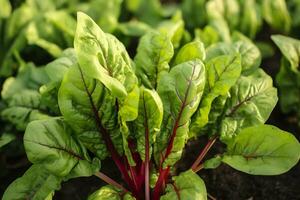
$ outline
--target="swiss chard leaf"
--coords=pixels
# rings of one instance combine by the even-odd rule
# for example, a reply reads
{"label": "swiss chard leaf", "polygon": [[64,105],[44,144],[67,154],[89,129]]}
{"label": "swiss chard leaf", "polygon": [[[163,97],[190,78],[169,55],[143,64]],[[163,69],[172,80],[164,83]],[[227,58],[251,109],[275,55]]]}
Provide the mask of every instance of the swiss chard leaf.
{"label": "swiss chard leaf", "polygon": [[22,199],[35,200],[39,200],[52,199],[55,190],[60,189],[60,185],[62,178],[52,175],[45,169],[43,165],[37,165],[33,165],[27,170],[23,176],[17,179],[12,183],[10,185],[6,190],[2,198],[4,200],[18,200]]}
{"label": "swiss chard leaf", "polygon": [[88,197],[88,200],[135,200],[135,198],[128,193],[127,192],[124,196],[123,192],[111,186],[103,186],[98,190],[96,191]]}
{"label": "swiss chard leaf", "polygon": [[[205,71],[204,66],[200,60],[196,59],[191,61],[185,62],[173,67],[169,73],[164,75],[158,85],[158,93],[163,101],[164,115],[161,131],[157,138],[157,142],[155,143],[156,161],[158,162],[162,162],[166,159],[164,166],[171,166],[179,159],[188,136],[190,118],[197,108],[203,92],[205,84]],[[165,155],[161,155],[162,152]]]}
{"label": "swiss chard leaf", "polygon": [[169,64],[168,64],[173,56],[174,52],[172,43],[169,37],[164,34],[157,32],[149,32],[141,38],[138,46],[137,53],[134,59],[136,66],[136,72],[138,77],[140,78],[143,85],[148,88],[156,88],[158,80],[163,72],[167,72],[169,69]]}
{"label": "swiss chard leaf", "polygon": [[222,160],[225,163],[236,169],[250,174],[257,175],[275,175],[283,173],[290,169],[299,161],[300,157],[300,145],[296,138],[292,135],[273,126],[269,125],[261,125],[257,126],[251,127],[245,129],[241,131],[239,135],[235,137],[233,141],[228,144],[227,151]]}
{"label": "swiss chard leaf", "polygon": [[241,76],[235,85],[231,88],[230,95],[231,96],[226,103],[225,110],[225,116],[223,116],[220,131],[222,141],[228,141],[233,137],[243,128],[264,123],[269,117],[278,100],[277,95],[277,89],[273,87],[273,81],[263,70],[259,69],[256,72],[248,76]]}
{"label": "swiss chard leaf", "polygon": [[82,71],[90,77],[98,80],[104,84],[111,92],[115,96],[122,99],[126,97],[127,93],[134,89],[137,80],[131,66],[131,61],[124,46],[112,35],[104,33],[92,19],[83,13],[79,12],[77,15],[77,28],[75,36],[74,45],[78,61]]}
{"label": "swiss chard leaf", "polygon": [[199,134],[199,129],[203,127],[208,123],[209,119],[209,115],[213,101],[219,96],[225,96],[230,89],[235,83],[240,75],[241,71],[241,60],[240,55],[225,55],[223,56],[219,56],[215,58],[208,61],[206,65],[206,80],[207,78],[206,88],[202,99],[200,105],[193,118],[191,126],[190,135],[195,135]]}
{"label": "swiss chard leaf", "polygon": [[[72,177],[77,176],[91,176],[95,171],[99,169],[99,161],[92,162],[87,153],[85,149],[72,135],[72,131],[68,125],[60,118],[51,118],[53,119],[40,120],[34,121],[29,124],[26,129],[24,137],[24,144],[28,159],[35,164],[41,164],[46,169],[53,174],[61,177],[68,176]],[[39,152],[38,154],[35,152]]]}
{"label": "swiss chard leaf", "polygon": [[160,199],[163,200],[173,200],[178,199],[176,200],[185,199],[190,199],[205,200],[207,199],[206,188],[204,182],[197,174],[190,170],[189,171],[183,172],[177,176],[175,176],[171,179],[173,179],[173,183],[167,185],[166,192],[166,194],[162,195]]}

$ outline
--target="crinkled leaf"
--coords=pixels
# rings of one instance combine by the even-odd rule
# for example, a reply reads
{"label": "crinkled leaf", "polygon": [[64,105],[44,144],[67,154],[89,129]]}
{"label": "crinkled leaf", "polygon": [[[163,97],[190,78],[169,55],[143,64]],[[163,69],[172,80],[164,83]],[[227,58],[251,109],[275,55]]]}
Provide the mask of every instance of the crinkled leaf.
{"label": "crinkled leaf", "polygon": [[123,98],[133,89],[137,81],[136,77],[132,69],[130,59],[124,46],[112,35],[104,33],[92,19],[83,13],[79,12],[77,15],[77,28],[75,36],[74,44],[79,64],[84,72],[90,77],[98,80],[104,84],[111,92],[115,97]]}
{"label": "crinkled leaf", "polygon": [[154,142],[155,142],[156,136],[160,129],[161,124],[163,115],[163,106],[161,100],[159,96],[155,90],[151,90],[141,87],[140,90],[141,90],[139,106],[139,114],[137,118],[134,122],[134,131],[136,134],[135,136],[137,140],[137,149],[142,159],[145,160],[145,145],[146,137],[148,137],[148,140],[150,156],[151,157],[152,148],[151,147]]}
{"label": "crinkled leaf", "polygon": [[215,44],[210,46],[207,50],[207,54],[206,61],[208,61],[213,58],[220,55],[237,54],[237,53],[241,55],[241,59],[242,71],[243,74],[247,74],[251,73],[256,70],[259,66],[261,62],[261,55],[259,49],[249,40],[238,40],[240,41],[236,41],[231,44],[225,43],[217,43]]}
{"label": "crinkled leaf", "polygon": [[222,160],[225,163],[236,169],[250,174],[257,175],[277,175],[286,172],[296,165],[300,158],[300,145],[296,138],[292,135],[273,126],[269,125],[260,125],[258,126],[250,127],[243,130],[240,133],[227,147],[227,151]]}
{"label": "crinkled leaf", "polygon": [[120,132],[118,130],[118,117],[115,106],[116,104],[116,98],[112,96],[107,88],[99,81],[88,77],[81,69],[78,65],[74,65],[66,74],[59,90],[58,101],[61,112],[67,122],[75,132],[80,141],[91,151],[95,153],[100,159],[104,159],[108,154],[104,141],[98,127],[99,123],[107,129],[111,135],[113,141],[118,149],[122,149],[122,141]]}
{"label": "crinkled leaf", "polygon": [[88,200],[135,200],[135,198],[128,193],[127,192],[124,196],[123,192],[111,186],[103,186],[98,190],[96,191],[88,197]]}
{"label": "crinkled leaf", "polygon": [[278,100],[277,95],[277,90],[273,86],[273,82],[270,76],[268,76],[263,70],[259,69],[257,71],[249,76],[242,76],[232,88],[230,92],[230,97],[226,103],[225,117],[222,120],[220,133],[221,135],[221,139],[225,142],[229,141],[232,138],[243,128],[259,124],[263,124],[269,117]]}
{"label": "crinkled leaf", "polygon": [[8,106],[4,109],[2,110],[1,115],[2,119],[6,120],[13,124],[18,130],[25,130],[26,127],[28,123],[34,120],[43,119],[48,118],[49,117],[46,111],[41,105],[41,98],[40,94],[36,91],[32,90],[24,90],[14,95],[10,98]]}
{"label": "crinkled leaf", "polygon": [[168,166],[172,165],[180,158],[183,148],[188,137],[188,134],[190,119],[197,108],[203,92],[205,84],[205,69],[203,63],[198,59],[186,62],[173,67],[169,73],[163,76],[158,85],[158,93],[162,99],[164,111],[163,121],[161,131],[157,138],[157,142],[155,144],[155,154],[157,162],[161,162],[161,158],[166,159],[164,164]]}
{"label": "crinkled leaf", "polygon": [[205,53],[205,48],[202,42],[198,41],[194,41],[186,44],[182,47],[181,47],[176,56],[174,64],[175,65],[191,60],[195,59],[199,59],[204,62],[206,54]]}
{"label": "crinkled leaf", "polygon": [[157,32],[149,32],[141,38],[134,61],[136,65],[136,72],[138,77],[140,78],[143,85],[148,88],[156,88],[157,83],[160,77],[163,72],[167,72],[169,69],[169,64],[168,64],[173,56],[174,52],[171,40],[165,35]]}
{"label": "crinkled leaf", "polygon": [[[86,151],[82,145],[72,136],[72,131],[68,125],[60,118],[50,118],[52,119],[41,120],[37,120],[32,122],[27,126],[24,137],[24,144],[27,156],[30,161],[35,164],[42,164],[48,171],[57,176],[61,177],[66,176],[70,174],[70,172],[76,171],[77,176],[79,174],[78,169],[83,165],[92,164],[88,156]],[[92,169],[88,175],[85,169],[82,173],[83,176],[92,175],[99,166],[99,161],[98,163],[92,163],[97,165],[89,168]]]}
{"label": "crinkled leaf", "polygon": [[207,81],[206,84],[206,88],[198,109],[193,117],[191,128],[191,133],[195,135],[199,134],[199,129],[203,127],[208,123],[209,119],[209,115],[211,108],[213,102],[216,97],[225,95],[236,82],[240,75],[241,71],[241,60],[240,55],[226,55],[222,56],[219,56],[208,61],[206,65],[206,77]]}
{"label": "crinkled leaf", "polygon": [[203,180],[195,173],[191,170],[190,170],[173,177],[173,183],[167,185],[166,192],[160,199],[163,200],[181,200],[193,199],[202,200],[206,200],[207,196],[205,184]]}
{"label": "crinkled leaf", "polygon": [[45,169],[43,165],[37,165],[33,165],[27,170],[23,176],[17,179],[12,183],[9,186],[6,190],[1,200],[20,200],[24,199],[29,200],[42,200],[49,199],[46,197],[52,197],[55,190],[60,189],[60,184],[62,179],[51,174]]}

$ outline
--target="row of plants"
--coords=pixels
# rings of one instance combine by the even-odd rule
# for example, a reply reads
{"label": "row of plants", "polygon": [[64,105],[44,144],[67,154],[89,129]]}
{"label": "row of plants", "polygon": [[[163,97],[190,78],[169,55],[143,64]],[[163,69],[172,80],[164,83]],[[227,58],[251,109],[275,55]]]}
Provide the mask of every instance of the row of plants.
{"label": "row of plants", "polygon": [[[0,17],[0,70],[2,86],[0,107],[1,113],[1,150],[10,154],[23,154],[23,147],[32,166],[6,189],[2,199],[34,199],[39,200],[52,199],[63,183],[73,178],[96,176],[108,184],[89,195],[88,200],[123,199],[163,199],[208,199],[205,184],[197,172],[201,170],[217,168],[223,163],[237,170],[254,175],[278,175],[286,172],[300,161],[300,145],[295,136],[274,126],[265,124],[278,100],[277,90],[273,85],[273,80],[260,66],[263,58],[273,55],[274,51],[270,43],[254,39],[265,23],[275,30],[280,30],[283,34],[297,35],[298,22],[292,19],[297,15],[300,4],[296,1],[271,1],[187,0],[177,4],[162,4],[158,1],[135,0],[47,1],[17,1],[13,4],[7,0],[1,0]],[[281,35],[273,35],[272,39],[283,54],[280,70],[276,78],[282,111],[288,113],[298,113],[300,105],[299,71],[300,41]],[[183,162],[182,155],[189,141],[207,138],[206,147],[194,149],[200,153],[192,165],[183,171],[177,171],[176,164]],[[119,171],[121,179],[115,180],[101,170],[101,162],[108,157]],[[217,143],[225,144],[225,149],[208,159],[206,155],[212,146]]]}

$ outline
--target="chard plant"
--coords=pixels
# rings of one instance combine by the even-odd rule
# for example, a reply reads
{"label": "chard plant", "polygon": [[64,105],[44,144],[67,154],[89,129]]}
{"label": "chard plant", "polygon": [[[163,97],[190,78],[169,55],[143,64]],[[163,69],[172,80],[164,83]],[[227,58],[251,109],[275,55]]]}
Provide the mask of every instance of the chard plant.
{"label": "chard plant", "polygon": [[[183,22],[173,24],[169,23],[155,31],[148,32],[140,40],[135,58],[131,60],[124,46],[113,35],[103,32],[97,24],[84,13],[78,12],[77,17],[77,26],[74,42],[74,50],[70,49],[61,57],[44,67],[49,81],[42,82],[39,91],[41,106],[36,109],[49,113],[41,118],[26,121],[27,126],[25,131],[24,142],[27,157],[33,164],[24,175],[12,183],[4,193],[3,200],[25,199],[46,200],[52,199],[54,192],[60,188],[61,183],[77,177],[96,175],[108,184],[100,188],[88,197],[89,200],[132,199],[140,200],[207,199],[205,183],[196,173],[201,170],[215,168],[224,163],[239,171],[254,175],[276,175],[289,171],[300,159],[300,144],[293,135],[270,125],[264,125],[277,101],[277,91],[273,86],[272,80],[260,67],[260,53],[256,46],[243,36],[238,34],[230,43],[216,43],[205,49],[202,42],[195,40],[182,45],[183,37]],[[186,144],[189,140],[202,137],[207,138],[207,145],[194,150],[200,153],[190,168],[178,173],[175,164],[180,162]],[[101,161],[109,156],[120,172],[120,180],[114,180],[101,171]],[[217,140],[226,145],[226,150],[206,160],[206,155]],[[12,84],[7,83],[6,89]]]}
{"label": "chard plant", "polygon": [[299,62],[300,56],[300,41],[296,39],[289,37],[281,35],[272,35],[272,39],[278,47],[283,55],[281,62],[280,70],[276,77],[277,85],[278,83],[280,101],[279,101],[281,109],[283,113],[292,114],[296,116],[296,122],[300,125],[299,121],[300,117],[300,77],[299,66],[300,60]]}

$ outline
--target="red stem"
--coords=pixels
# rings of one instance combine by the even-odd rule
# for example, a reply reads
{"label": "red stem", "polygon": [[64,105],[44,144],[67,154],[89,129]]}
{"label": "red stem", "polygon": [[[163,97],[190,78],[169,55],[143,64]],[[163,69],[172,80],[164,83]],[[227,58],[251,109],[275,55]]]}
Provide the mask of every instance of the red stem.
{"label": "red stem", "polygon": [[112,157],[112,158],[117,166],[123,177],[126,182],[130,188],[134,189],[134,186],[132,181],[129,176],[125,166],[121,161],[121,158],[114,146],[109,134],[106,129],[102,126],[101,121],[99,116],[98,111],[94,103],[92,96],[90,92],[87,88],[89,88],[87,86],[80,67],[79,68],[86,92],[88,95],[89,100],[92,107],[93,115],[94,113],[95,120],[98,130],[102,136],[105,142],[105,144],[108,150],[109,150]]}
{"label": "red stem", "polygon": [[163,171],[160,171],[158,180],[157,181],[153,191],[153,200],[158,200],[160,199],[160,195],[163,190],[164,190],[165,182],[168,176],[170,169],[169,165],[167,168],[162,170]]}
{"label": "red stem", "polygon": [[118,183],[103,173],[101,172],[96,172],[94,175],[96,176],[107,183],[120,189],[124,191],[122,192],[128,192],[128,190]]}
{"label": "red stem", "polygon": [[198,167],[201,162],[212,146],[213,146],[217,139],[217,136],[214,136],[213,138],[208,141],[206,145],[197,158],[193,164],[191,168],[195,173],[197,169],[198,171],[202,168],[199,169]]}
{"label": "red stem", "polygon": [[145,121],[144,123],[145,127],[145,169],[144,173],[145,177],[145,200],[150,200],[150,190],[149,171],[150,165],[149,167],[150,154],[149,135],[149,130],[148,123],[147,112],[145,102],[144,100]]}

